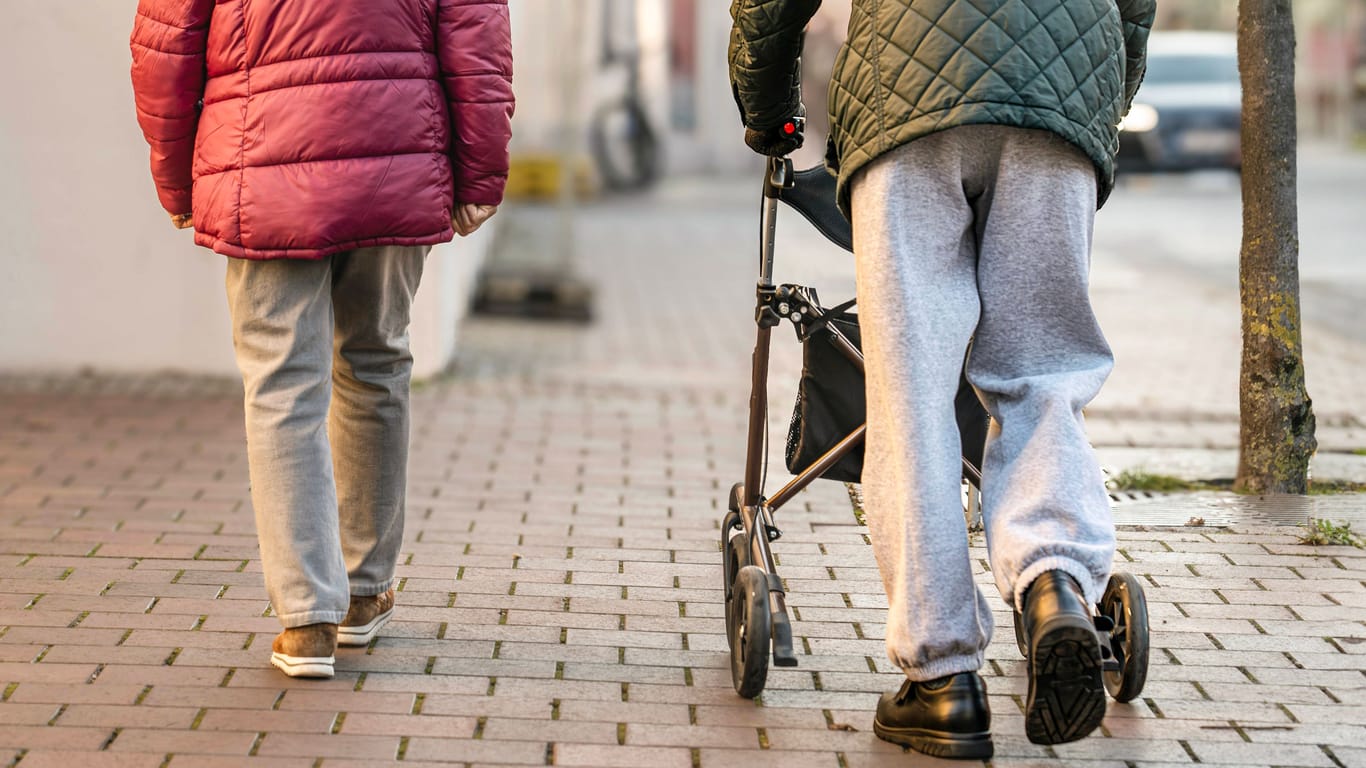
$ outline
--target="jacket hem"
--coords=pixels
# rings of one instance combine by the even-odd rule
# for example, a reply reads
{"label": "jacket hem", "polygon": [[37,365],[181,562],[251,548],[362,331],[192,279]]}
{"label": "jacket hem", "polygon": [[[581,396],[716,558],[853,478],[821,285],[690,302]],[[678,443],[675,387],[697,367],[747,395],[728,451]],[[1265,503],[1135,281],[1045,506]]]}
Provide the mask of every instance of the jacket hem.
{"label": "jacket hem", "polygon": [[[1098,183],[1097,209],[1103,205],[1113,188],[1115,155],[1093,141],[1085,141],[1091,129],[1068,118],[1062,113],[1050,110],[1034,120],[1001,116],[997,110],[1018,105],[982,101],[955,105],[939,111],[922,114],[888,132],[881,134],[878,140],[882,146],[874,153],[861,146],[842,148],[837,200],[841,211],[850,216],[850,181],[861,168],[883,154],[913,141],[938,132],[965,125],[997,125],[1027,129],[1050,131],[1082,151],[1095,165]],[[949,119],[945,113],[958,113]]]}
{"label": "jacket hem", "polygon": [[197,232],[195,236],[196,244],[210,249],[216,253],[232,258],[260,261],[285,259],[300,260],[320,260],[336,254],[357,249],[388,246],[429,246],[452,241],[455,235],[453,228],[449,227],[440,232],[428,235],[409,237],[392,236],[360,239],[335,243],[319,248],[260,249],[247,247],[206,234]]}

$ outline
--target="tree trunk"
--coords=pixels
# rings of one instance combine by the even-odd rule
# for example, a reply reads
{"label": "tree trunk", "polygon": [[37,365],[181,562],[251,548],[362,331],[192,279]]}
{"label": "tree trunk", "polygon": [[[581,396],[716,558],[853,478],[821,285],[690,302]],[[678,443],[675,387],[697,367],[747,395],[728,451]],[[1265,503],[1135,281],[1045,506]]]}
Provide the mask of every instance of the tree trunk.
{"label": "tree trunk", "polygon": [[1240,381],[1240,456],[1236,490],[1252,493],[1307,493],[1309,460],[1316,448],[1315,420],[1304,382],[1299,295],[1297,211],[1296,109],[1294,87],[1294,31],[1291,0],[1239,0],[1238,55],[1243,87],[1242,136],[1243,235],[1240,264],[1243,348]]}

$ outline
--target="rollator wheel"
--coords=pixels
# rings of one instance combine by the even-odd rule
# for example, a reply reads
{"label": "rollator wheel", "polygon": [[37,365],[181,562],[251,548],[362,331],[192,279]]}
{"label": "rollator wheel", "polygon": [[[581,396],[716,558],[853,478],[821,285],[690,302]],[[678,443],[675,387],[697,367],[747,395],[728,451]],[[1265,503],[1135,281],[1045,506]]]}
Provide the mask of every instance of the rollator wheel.
{"label": "rollator wheel", "polygon": [[735,594],[738,587],[737,580],[739,571],[747,565],[748,553],[748,538],[742,531],[727,539],[723,549],[723,567],[725,603],[725,614],[728,642],[735,636],[734,630],[737,617]]}
{"label": "rollator wheel", "polygon": [[1117,702],[1128,702],[1139,696],[1146,681],[1149,659],[1149,627],[1146,600],[1142,586],[1136,577],[1127,573],[1113,573],[1099,606],[1100,612],[1115,623],[1110,635],[1112,652],[1118,664],[1118,670],[1104,672],[1103,678],[1107,691]]}
{"label": "rollator wheel", "polygon": [[770,628],[769,593],[767,577],[761,569],[753,565],[740,568],[729,604],[733,605],[734,620],[728,623],[732,680],[737,693],[744,698],[753,698],[763,691],[766,680],[770,654]]}
{"label": "rollator wheel", "polygon": [[[720,542],[723,559],[723,582],[728,614],[729,616],[729,603],[735,578],[740,568],[747,563],[744,555],[747,551],[746,541],[735,542],[731,532],[741,528],[740,536],[743,536],[743,525],[740,513],[740,504],[743,485],[737,482],[732,488],[729,495],[728,511],[723,517],[721,524]],[[741,556],[736,556],[737,551]]]}
{"label": "rollator wheel", "polygon": [[[729,597],[735,577],[740,567],[744,564],[743,560],[737,559],[732,533],[742,525],[739,515],[734,512],[728,512],[723,518],[721,525],[720,543],[723,560],[723,582],[726,596]],[[743,536],[742,530],[739,535]]]}

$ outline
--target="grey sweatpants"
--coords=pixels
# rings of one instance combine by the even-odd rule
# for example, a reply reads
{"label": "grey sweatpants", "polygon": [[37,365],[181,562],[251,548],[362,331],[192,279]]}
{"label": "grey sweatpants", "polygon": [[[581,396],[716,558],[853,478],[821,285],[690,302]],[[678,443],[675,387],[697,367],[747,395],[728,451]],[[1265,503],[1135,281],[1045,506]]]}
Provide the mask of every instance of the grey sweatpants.
{"label": "grey sweatpants", "polygon": [[867,370],[868,426],[863,484],[871,537],[890,605],[887,632],[888,656],[915,681],[979,669],[992,632],[992,618],[984,597],[974,583],[960,493],[960,449],[953,402],[970,339],[967,375],[993,419],[983,466],[983,510],[992,574],[1006,602],[1019,606],[1024,589],[1044,571],[1060,569],[1074,576],[1094,603],[1107,581],[1115,544],[1110,508],[1097,462],[1085,436],[1081,410],[1096,395],[1112,367],[1112,355],[1090,307],[1087,284],[1097,184],[1094,166],[1082,152],[1051,133],[995,126],[963,126],[913,141],[874,160],[852,180],[852,208],[862,340]]}
{"label": "grey sweatpants", "polygon": [[267,591],[274,611],[285,627],[342,622],[351,596],[379,595],[391,586],[402,540],[409,430],[409,388],[412,364],[408,334],[411,307],[428,247],[381,247],[351,251],[320,260],[228,261],[226,285],[238,365],[243,376],[251,490]]}

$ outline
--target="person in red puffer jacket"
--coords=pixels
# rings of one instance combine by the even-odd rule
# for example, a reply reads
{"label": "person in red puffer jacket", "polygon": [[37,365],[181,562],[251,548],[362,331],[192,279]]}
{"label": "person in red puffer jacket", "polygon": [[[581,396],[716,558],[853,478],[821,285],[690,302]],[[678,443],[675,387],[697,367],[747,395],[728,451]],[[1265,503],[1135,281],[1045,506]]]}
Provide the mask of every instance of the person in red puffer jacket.
{"label": "person in red puffer jacket", "polygon": [[195,242],[229,257],[226,282],[235,349],[243,379],[251,489],[268,595],[284,629],[272,645],[272,663],[290,676],[331,677],[336,645],[367,645],[392,614],[394,572],[402,540],[412,359],[407,338],[411,305],[430,246],[472,233],[498,209],[506,183],[513,105],[511,44],[507,0],[139,0],[132,37],[132,77],[139,121],[151,150],[151,169],[161,203],[177,227],[195,229]]}

